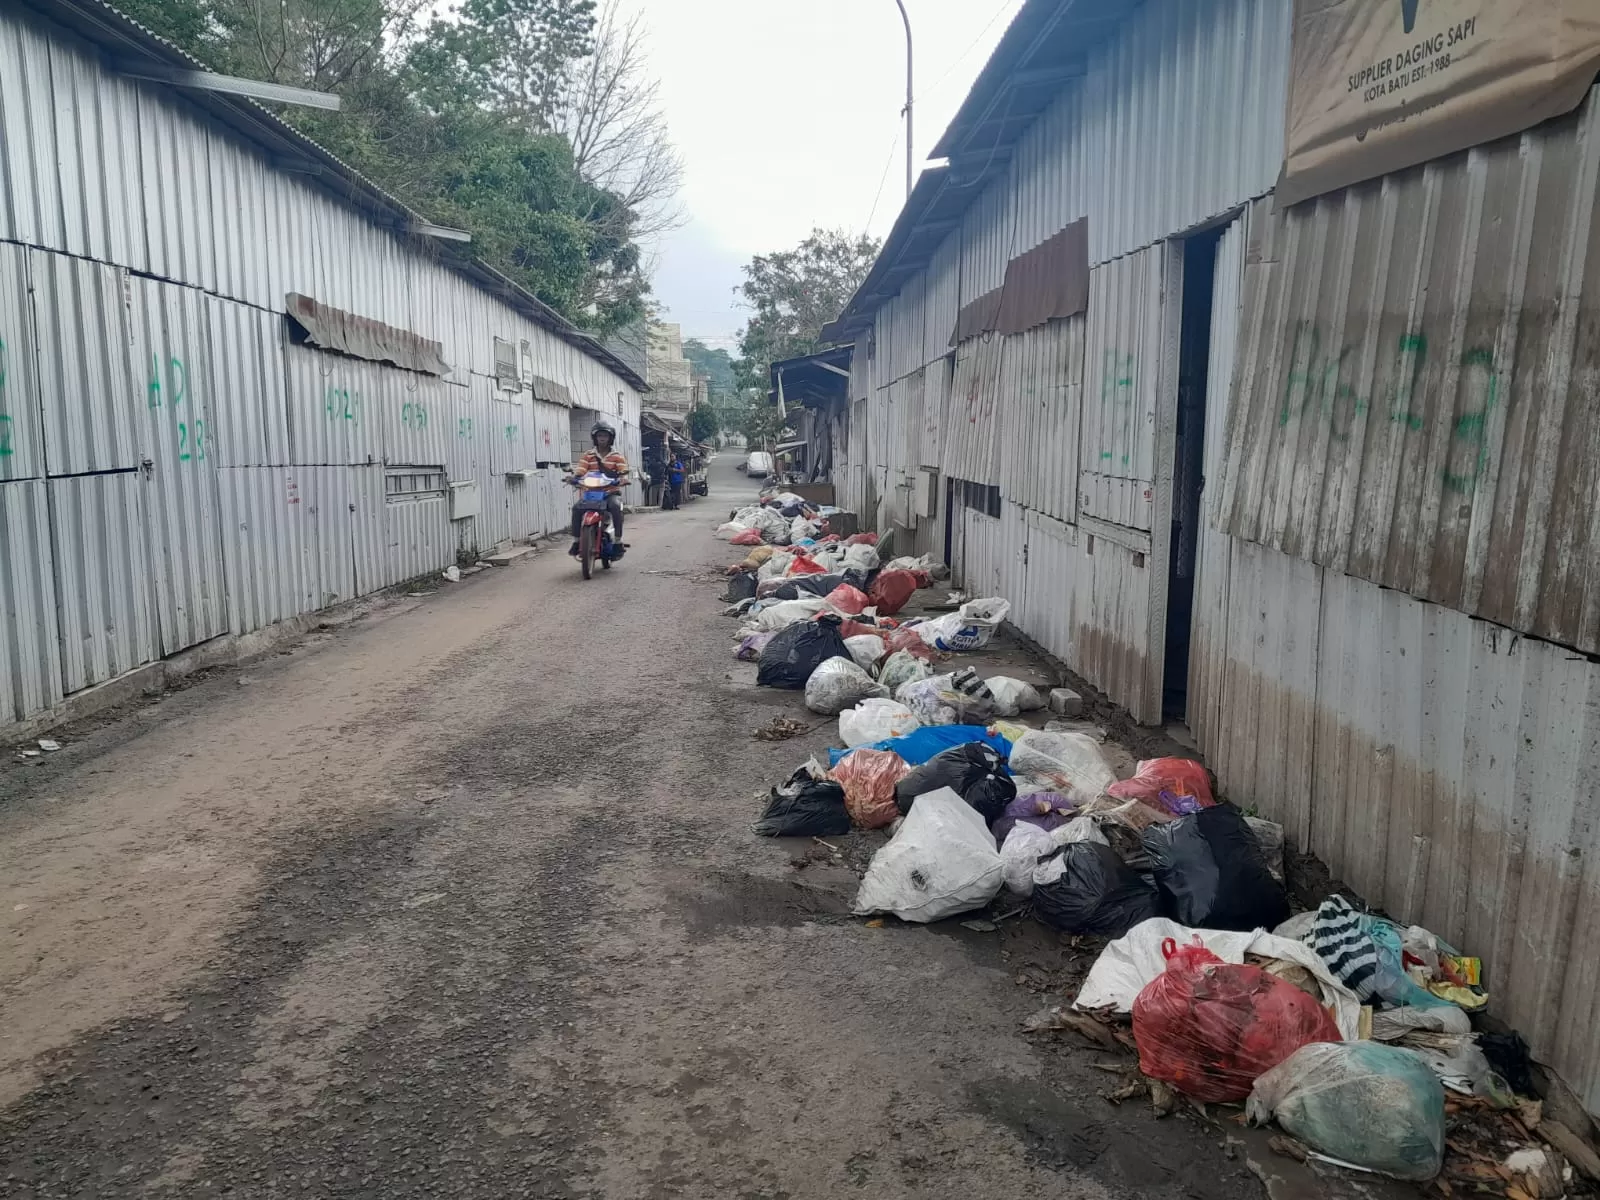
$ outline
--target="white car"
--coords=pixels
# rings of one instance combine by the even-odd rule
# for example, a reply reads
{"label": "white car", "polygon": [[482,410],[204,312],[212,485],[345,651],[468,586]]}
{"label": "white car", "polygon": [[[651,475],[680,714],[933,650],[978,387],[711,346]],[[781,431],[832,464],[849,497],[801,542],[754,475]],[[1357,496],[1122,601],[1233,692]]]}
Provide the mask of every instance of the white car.
{"label": "white car", "polygon": [[749,454],[744,467],[745,473],[749,476],[758,476],[764,478],[772,474],[774,467],[772,455],[766,452],[755,451]]}

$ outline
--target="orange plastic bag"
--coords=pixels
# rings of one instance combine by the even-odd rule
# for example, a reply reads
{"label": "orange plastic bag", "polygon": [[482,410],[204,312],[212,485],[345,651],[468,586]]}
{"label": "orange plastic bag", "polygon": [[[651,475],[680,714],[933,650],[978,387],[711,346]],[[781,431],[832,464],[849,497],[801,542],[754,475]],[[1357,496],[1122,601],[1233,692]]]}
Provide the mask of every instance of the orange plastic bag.
{"label": "orange plastic bag", "polygon": [[1202,763],[1178,757],[1139,761],[1135,776],[1118,782],[1106,788],[1106,795],[1120,799],[1132,799],[1177,816],[1186,815],[1215,805],[1208,773]]}
{"label": "orange plastic bag", "polygon": [[889,654],[903,650],[924,661],[934,664],[938,659],[938,653],[923,640],[914,626],[896,629],[886,641],[886,649]]}
{"label": "orange plastic bag", "polygon": [[864,532],[851,535],[845,539],[845,545],[852,545],[863,544],[877,546],[879,539],[877,532]]}
{"label": "orange plastic bag", "polygon": [[847,616],[858,616],[870,602],[867,594],[850,584],[841,584],[826,596],[827,602],[836,611]]}
{"label": "orange plastic bag", "polygon": [[1132,1005],[1133,1028],[1141,1072],[1205,1103],[1241,1101],[1248,1097],[1255,1080],[1308,1043],[1342,1041],[1332,1017],[1308,993],[1257,967],[1225,963],[1197,941],[1180,949],[1170,937],[1162,945],[1167,969],[1142,989]]}
{"label": "orange plastic bag", "polygon": [[902,610],[917,590],[918,584],[915,574],[907,570],[886,570],[881,572],[872,583],[870,592],[871,600],[880,615],[891,615]]}
{"label": "orange plastic bag", "polygon": [[763,539],[759,530],[750,529],[736,534],[730,539],[730,545],[749,546],[762,545]]}
{"label": "orange plastic bag", "polygon": [[860,749],[847,755],[830,773],[830,777],[844,789],[846,808],[853,821],[862,828],[873,829],[888,825],[900,815],[895,798],[895,789],[900,780],[910,773],[911,768],[899,755],[891,751]]}

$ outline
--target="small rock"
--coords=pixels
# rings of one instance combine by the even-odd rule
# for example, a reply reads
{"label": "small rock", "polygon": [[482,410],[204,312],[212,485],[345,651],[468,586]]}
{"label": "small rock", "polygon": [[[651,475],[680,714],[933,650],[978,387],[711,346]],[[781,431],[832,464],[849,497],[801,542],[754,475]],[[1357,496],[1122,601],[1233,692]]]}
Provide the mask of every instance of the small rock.
{"label": "small rock", "polygon": [[1063,687],[1051,689],[1049,697],[1049,710],[1058,715],[1069,717],[1081,716],[1084,706],[1082,696],[1073,689]]}
{"label": "small rock", "polygon": [[973,919],[960,922],[961,927],[975,932],[988,933],[997,931],[998,927],[994,922],[982,919]]}
{"label": "small rock", "polygon": [[58,751],[62,748],[60,743],[51,739],[39,739],[37,743],[38,747],[41,751],[52,752]]}

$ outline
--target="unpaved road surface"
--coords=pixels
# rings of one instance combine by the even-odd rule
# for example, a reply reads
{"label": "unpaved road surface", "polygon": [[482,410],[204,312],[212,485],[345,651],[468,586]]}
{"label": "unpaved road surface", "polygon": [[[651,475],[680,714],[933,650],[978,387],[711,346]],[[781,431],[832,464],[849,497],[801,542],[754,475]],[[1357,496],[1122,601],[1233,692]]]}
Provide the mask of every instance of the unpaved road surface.
{"label": "unpaved road surface", "polygon": [[845,914],[852,883],[842,869],[749,833],[756,795],[833,737],[830,722],[787,744],[750,736],[799,700],[736,683],[713,572],[728,556],[709,529],[734,500],[755,490],[718,459],[712,500],[628,523],[635,550],[618,569],[585,585],[559,549],[421,596],[93,727],[66,731],[67,748],[38,766],[0,765],[0,1193],[7,1196],[652,1197],[1244,1197],[1262,1190],[1216,1130],[1100,1098],[1122,1081],[1092,1065],[1095,1053],[1022,1037],[1018,1024],[1046,998],[1017,985],[1019,963],[997,937],[958,926],[871,928]]}

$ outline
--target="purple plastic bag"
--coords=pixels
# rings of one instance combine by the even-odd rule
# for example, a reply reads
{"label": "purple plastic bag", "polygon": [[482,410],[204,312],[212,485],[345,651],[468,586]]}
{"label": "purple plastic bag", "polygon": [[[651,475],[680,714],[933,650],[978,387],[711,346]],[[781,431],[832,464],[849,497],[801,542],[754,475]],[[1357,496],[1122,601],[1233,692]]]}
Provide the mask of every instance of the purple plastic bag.
{"label": "purple plastic bag", "polygon": [[1057,828],[1071,820],[1076,807],[1070,799],[1054,792],[1020,794],[1005,807],[992,828],[998,842],[1002,844],[1013,827],[1020,821],[1035,825],[1048,832]]}
{"label": "purple plastic bag", "polygon": [[747,636],[743,639],[735,653],[736,658],[741,661],[754,662],[758,660],[762,650],[775,634],[772,633],[758,633]]}

